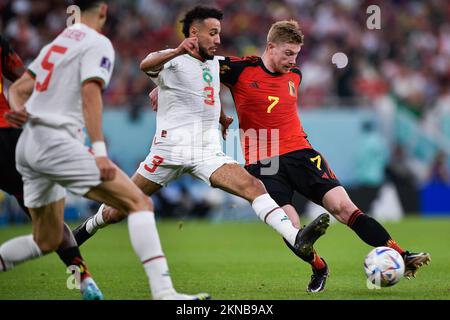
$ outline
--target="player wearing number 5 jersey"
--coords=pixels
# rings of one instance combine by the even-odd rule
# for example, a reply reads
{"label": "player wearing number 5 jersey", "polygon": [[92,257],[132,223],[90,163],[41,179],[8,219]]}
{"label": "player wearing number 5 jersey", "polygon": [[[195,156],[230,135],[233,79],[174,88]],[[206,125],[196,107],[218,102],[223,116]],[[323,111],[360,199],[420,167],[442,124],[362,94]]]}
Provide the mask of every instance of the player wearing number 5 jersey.
{"label": "player wearing number 5 jersey", "polygon": [[[107,4],[101,0],[77,0],[73,2],[81,9],[81,22],[64,30],[58,37],[45,47],[29,67],[29,72],[21,77],[11,88],[10,102],[13,115],[29,116],[16,148],[16,165],[23,178],[25,205],[29,208],[33,221],[33,236],[12,239],[0,248],[0,261],[5,265],[13,265],[53,251],[61,244],[63,230],[65,188],[77,195],[86,197],[115,207],[128,217],[128,226],[132,245],[146,272],[154,299],[199,299],[205,296],[191,296],[178,293],[174,290],[156,228],[152,202],[125,174],[108,159],[102,131],[102,91],[109,83],[113,69],[114,51],[110,41],[100,33],[107,16]],[[92,279],[85,284],[82,278],[81,286],[86,286],[84,296],[90,299],[102,299],[102,295]],[[92,152],[85,146],[82,133],[84,126],[92,143]],[[20,254],[14,254],[14,248],[20,248]]]}
{"label": "player wearing number 5 jersey", "polygon": [[[159,108],[157,116],[157,128],[149,156],[141,165],[132,178],[139,188],[149,195],[155,192],[172,180],[184,173],[188,173],[213,186],[242,197],[250,202],[258,217],[269,225],[283,236],[297,254],[311,252],[313,243],[324,233],[329,223],[329,217],[325,214],[319,217],[305,228],[300,230],[294,227],[285,213],[267,193],[262,183],[247,172],[233,160],[224,155],[221,149],[218,125],[221,108],[218,94],[220,86],[219,61],[214,55],[220,41],[220,22],[223,13],[213,8],[203,7],[196,7],[187,13],[183,21],[183,31],[186,38],[177,48],[149,54],[141,63],[141,69],[147,73],[160,88],[159,99]],[[73,232],[79,244],[83,242],[103,226],[121,219],[120,211],[102,206],[97,214]]]}
{"label": "player wearing number 5 jersey", "polygon": [[[347,224],[363,241],[372,246],[389,246],[398,251],[404,257],[406,269],[405,276],[414,276],[419,266],[430,261],[430,255],[426,253],[411,253],[400,248],[391,237],[384,227],[371,217],[362,213],[350,199],[326,161],[321,154],[312,148],[302,127],[297,111],[298,88],[302,79],[301,71],[294,64],[303,44],[303,35],[296,21],[281,21],[272,25],[267,38],[267,44],[263,57],[234,58],[228,57],[221,61],[221,82],[229,87],[233,96],[242,132],[241,141],[246,162],[247,171],[262,181],[271,196],[287,213],[295,226],[301,226],[297,213],[292,205],[293,192],[297,191],[314,202],[324,207],[342,223]],[[309,255],[297,255],[312,265],[313,273],[306,291],[317,292],[324,290],[329,271],[325,261],[313,250]],[[274,171],[269,170],[275,161],[278,170]]]}
{"label": "player wearing number 5 jersey", "polygon": [[[91,79],[105,85],[109,82],[114,54],[111,43],[92,28],[83,23],[66,29],[53,41],[42,49],[39,55],[29,66],[27,70],[10,88],[10,104],[12,111],[6,113],[6,117],[14,128],[20,128],[24,121],[28,121],[16,145],[16,166],[22,177],[23,183],[23,198],[25,209],[31,216],[33,225],[33,234],[12,239],[0,246],[0,270],[6,271],[21,263],[55,251],[59,248],[58,252],[67,265],[78,268],[80,289],[84,299],[91,300],[103,299],[103,295],[90,275],[69,229],[63,225],[65,187],[77,194],[84,195],[91,188],[101,183],[99,171],[93,158],[83,146],[84,138],[81,131],[84,126],[81,93],[81,85],[90,83]],[[110,65],[108,70],[99,66],[97,60],[100,55],[104,56]],[[61,247],[73,246],[61,255]]]}
{"label": "player wearing number 5 jersey", "polygon": [[[29,211],[25,206],[23,196],[23,183],[22,178],[16,168],[15,153],[16,146],[22,130],[8,123],[5,118],[11,116],[9,105],[3,93],[3,77],[0,76],[0,183],[0,189],[14,195],[19,204],[26,214],[31,217]],[[88,282],[89,272],[79,250],[71,230],[68,225],[64,225],[64,230],[63,239],[56,252],[67,267],[80,269],[80,277],[85,283]],[[24,72],[24,67],[22,61],[15,51],[13,50],[8,41],[0,36],[1,49],[0,74],[5,76],[12,81],[19,79]],[[6,271],[16,267],[10,255],[19,256],[24,254],[30,248],[13,241],[0,246],[0,271]],[[21,241],[30,243],[30,236],[24,236]],[[80,287],[82,294],[86,294],[85,286]]]}

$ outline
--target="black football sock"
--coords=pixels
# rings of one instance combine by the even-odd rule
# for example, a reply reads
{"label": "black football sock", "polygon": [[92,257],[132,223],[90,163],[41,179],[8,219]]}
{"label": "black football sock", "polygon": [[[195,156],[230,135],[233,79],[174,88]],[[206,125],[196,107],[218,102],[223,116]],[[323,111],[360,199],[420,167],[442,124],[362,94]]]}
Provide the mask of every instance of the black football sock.
{"label": "black football sock", "polygon": [[403,254],[404,250],[398,246],[394,240],[391,237],[385,228],[377,221],[371,217],[363,213],[358,209],[353,212],[348,221],[347,224],[363,241],[373,247],[386,246],[393,248],[401,254]]}
{"label": "black football sock", "polygon": [[69,227],[64,223],[64,231],[63,240],[60,246],[56,252],[60,258],[65,264],[67,267],[71,266],[75,266],[79,268],[80,276],[80,280],[83,281],[87,277],[91,277],[88,271],[85,263],[82,257],[78,247],[71,231]]}
{"label": "black football sock", "polygon": [[[67,267],[74,266],[78,267],[78,269],[80,273],[80,280],[83,281],[86,277],[90,277],[90,275],[88,271],[85,263],[82,258],[78,247],[70,247],[72,248],[65,249],[60,251],[60,250],[56,251],[61,259],[65,263]],[[73,273],[76,270],[72,270]]]}

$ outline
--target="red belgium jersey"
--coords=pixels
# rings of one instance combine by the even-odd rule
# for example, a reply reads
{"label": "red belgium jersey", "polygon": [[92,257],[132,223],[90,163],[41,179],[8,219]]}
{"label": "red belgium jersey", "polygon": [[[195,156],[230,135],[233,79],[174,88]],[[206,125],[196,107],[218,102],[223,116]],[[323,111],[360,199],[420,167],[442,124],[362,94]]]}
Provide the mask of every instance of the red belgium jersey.
{"label": "red belgium jersey", "polygon": [[271,72],[264,65],[260,57],[251,57],[241,58],[227,57],[221,62],[221,82],[230,88],[235,104],[241,130],[241,143],[247,165],[267,158],[285,154],[294,151],[307,148],[312,148],[302,127],[298,114],[298,90],[302,77],[300,70],[296,68],[285,74]]}
{"label": "red belgium jersey", "polygon": [[15,53],[7,41],[0,36],[0,128],[10,127],[4,118],[4,113],[9,110],[9,105],[4,94],[4,87],[3,76],[7,78],[8,80],[13,81],[17,80],[21,75],[23,71],[23,63],[19,56]]}

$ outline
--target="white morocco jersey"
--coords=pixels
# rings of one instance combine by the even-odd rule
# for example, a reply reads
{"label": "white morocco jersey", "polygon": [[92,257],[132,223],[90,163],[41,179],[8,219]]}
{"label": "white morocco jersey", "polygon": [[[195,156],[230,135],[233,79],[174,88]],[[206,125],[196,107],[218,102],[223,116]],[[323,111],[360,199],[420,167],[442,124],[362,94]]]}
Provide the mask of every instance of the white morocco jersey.
{"label": "white morocco jersey", "polygon": [[45,126],[64,129],[79,140],[83,139],[82,130],[85,126],[83,114],[81,91],[82,83],[88,80],[96,80],[101,81],[104,89],[109,83],[114,65],[114,50],[110,40],[85,24],[76,24],[67,28],[57,37],[40,51],[39,56],[29,65],[28,70],[35,78],[35,87],[31,96],[25,105],[32,123]]}
{"label": "white morocco jersey", "polygon": [[205,149],[213,149],[221,151],[220,136],[218,128],[221,109],[219,94],[220,89],[219,66],[219,56],[203,62],[187,54],[175,58],[164,64],[163,68],[156,77],[152,77],[152,73],[147,73],[159,88],[158,99],[157,126],[153,143],[153,147],[168,147],[172,146]]}
{"label": "white morocco jersey", "polygon": [[151,72],[147,73],[159,87],[158,99],[157,126],[150,153],[140,165],[137,172],[143,177],[162,186],[166,185],[183,174],[188,173],[210,185],[210,178],[216,170],[226,164],[236,164],[236,161],[227,156],[223,153],[220,141],[219,120],[221,109],[219,94],[220,87],[219,70],[219,56],[203,62],[185,53],[167,62],[157,76]]}

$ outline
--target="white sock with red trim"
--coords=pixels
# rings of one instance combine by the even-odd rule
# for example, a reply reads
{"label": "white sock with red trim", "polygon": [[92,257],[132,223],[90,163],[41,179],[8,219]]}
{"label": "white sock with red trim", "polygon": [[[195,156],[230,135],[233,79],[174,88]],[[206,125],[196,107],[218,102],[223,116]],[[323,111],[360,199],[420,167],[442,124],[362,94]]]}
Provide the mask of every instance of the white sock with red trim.
{"label": "white sock with red trim", "polygon": [[276,203],[270,196],[270,195],[266,193],[258,197],[253,201],[252,206],[254,210],[260,219],[270,226],[286,239],[294,247],[296,236],[299,230],[293,226],[289,218],[286,214]]}
{"label": "white sock with red trim", "polygon": [[105,208],[105,204],[102,204],[99,208],[96,214],[89,219],[86,223],[86,231],[91,235],[95,234],[97,230],[106,226],[106,224],[103,218],[103,209]]}
{"label": "white sock with red trim", "polygon": [[170,276],[167,262],[162,250],[160,241],[153,212],[149,211],[131,213],[128,217],[128,225],[131,242],[135,251],[143,265],[148,278],[153,299],[162,299],[166,296],[175,294],[175,290]]}

